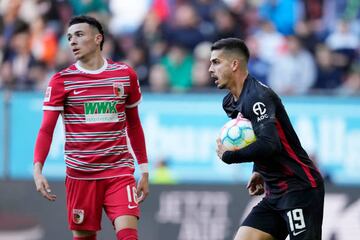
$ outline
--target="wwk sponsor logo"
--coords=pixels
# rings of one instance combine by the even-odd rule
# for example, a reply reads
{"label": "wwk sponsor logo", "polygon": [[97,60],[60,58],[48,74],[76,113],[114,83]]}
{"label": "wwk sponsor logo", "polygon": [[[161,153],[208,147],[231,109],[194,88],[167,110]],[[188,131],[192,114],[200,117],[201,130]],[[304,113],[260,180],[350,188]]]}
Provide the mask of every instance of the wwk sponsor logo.
{"label": "wwk sponsor logo", "polygon": [[99,101],[95,102],[85,102],[84,105],[85,119],[87,123],[111,122],[118,122],[118,112],[116,108],[118,101]]}

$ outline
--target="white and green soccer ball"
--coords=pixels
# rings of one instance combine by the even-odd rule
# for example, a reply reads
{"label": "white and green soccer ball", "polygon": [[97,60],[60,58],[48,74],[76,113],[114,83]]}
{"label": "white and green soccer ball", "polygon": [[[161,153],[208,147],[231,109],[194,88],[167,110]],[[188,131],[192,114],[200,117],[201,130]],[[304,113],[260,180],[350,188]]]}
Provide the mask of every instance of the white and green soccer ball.
{"label": "white and green soccer ball", "polygon": [[246,118],[238,117],[238,118],[230,120],[225,124],[221,130],[220,134],[220,138],[221,142],[225,147],[228,150],[237,150],[245,147],[256,141],[256,137],[253,130],[251,122],[247,119]]}

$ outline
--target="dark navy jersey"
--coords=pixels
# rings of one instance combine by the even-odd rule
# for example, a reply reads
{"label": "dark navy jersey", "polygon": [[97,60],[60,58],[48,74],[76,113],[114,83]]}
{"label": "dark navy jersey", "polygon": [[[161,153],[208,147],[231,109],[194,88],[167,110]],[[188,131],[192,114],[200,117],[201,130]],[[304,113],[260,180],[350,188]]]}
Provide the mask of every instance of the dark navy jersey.
{"label": "dark navy jersey", "polygon": [[223,156],[223,162],[230,163],[254,162],[254,171],[259,172],[265,180],[267,195],[270,197],[276,197],[288,192],[311,188],[315,188],[322,184],[322,178],[318,170],[302,146],[294,130],[284,107],[278,95],[268,87],[249,75],[246,79],[239,99],[235,101],[233,95],[230,93],[225,96],[223,100],[223,107],[225,111],[230,118],[236,118],[240,112],[243,117],[251,121],[257,140],[248,146],[239,150],[225,152]]}

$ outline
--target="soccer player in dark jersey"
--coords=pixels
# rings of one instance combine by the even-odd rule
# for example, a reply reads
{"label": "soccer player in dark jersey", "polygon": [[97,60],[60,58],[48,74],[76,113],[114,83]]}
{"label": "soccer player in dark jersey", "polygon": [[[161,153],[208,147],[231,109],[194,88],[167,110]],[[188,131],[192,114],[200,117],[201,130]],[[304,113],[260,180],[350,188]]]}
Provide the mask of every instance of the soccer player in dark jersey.
{"label": "soccer player in dark jersey", "polygon": [[[61,113],[65,129],[66,199],[69,227],[72,231],[74,240],[96,240],[96,231],[100,230],[102,212],[103,208],[115,228],[117,239],[137,240],[137,225],[139,214],[139,203],[143,201],[149,192],[147,158],[143,129],[140,121],[137,107],[141,100],[141,93],[136,73],[130,66],[104,58],[101,53],[104,40],[104,34],[101,24],[94,18],[87,16],[78,16],[71,19],[68,27],[67,38],[71,49],[77,62],[53,76],[46,91],[43,105],[44,115],[36,142],[34,157],[34,179],[37,190],[48,200],[54,201],[56,197],[51,191],[47,180],[41,172],[51,145],[53,132],[58,118]],[[142,172],[141,177],[137,185],[134,176],[134,159],[136,159]]]}
{"label": "soccer player in dark jersey", "polygon": [[279,96],[268,87],[258,81],[248,73],[247,64],[249,57],[249,50],[242,40],[235,38],[220,39],[212,45],[209,73],[219,89],[228,89],[229,93],[223,98],[223,107],[227,115],[231,118],[244,117],[251,121],[257,140],[253,143],[239,150],[227,151],[217,138],[217,154],[222,161],[228,164],[254,162],[253,173],[247,187],[250,195],[261,195],[265,192],[265,196],[258,205],[253,208],[236,233],[235,240],[283,240],[289,235],[291,240],[321,240],[321,234],[323,214],[324,188],[322,176],[301,145]]}

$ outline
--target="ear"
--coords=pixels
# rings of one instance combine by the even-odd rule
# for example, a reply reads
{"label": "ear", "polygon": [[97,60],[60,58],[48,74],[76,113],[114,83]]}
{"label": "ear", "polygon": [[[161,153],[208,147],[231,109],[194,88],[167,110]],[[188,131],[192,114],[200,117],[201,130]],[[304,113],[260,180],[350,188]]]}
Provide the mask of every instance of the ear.
{"label": "ear", "polygon": [[231,67],[233,71],[236,71],[239,67],[240,69],[240,63],[239,59],[233,59],[231,63]]}
{"label": "ear", "polygon": [[104,37],[100,34],[96,34],[95,39],[96,42],[99,46],[101,42],[103,38]]}

